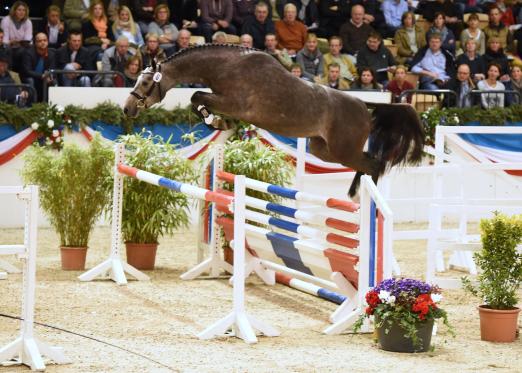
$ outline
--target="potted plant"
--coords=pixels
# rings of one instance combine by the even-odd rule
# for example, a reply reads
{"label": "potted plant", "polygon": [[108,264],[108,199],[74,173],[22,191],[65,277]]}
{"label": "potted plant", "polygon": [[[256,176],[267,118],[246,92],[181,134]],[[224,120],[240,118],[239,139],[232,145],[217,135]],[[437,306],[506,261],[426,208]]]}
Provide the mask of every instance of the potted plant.
{"label": "potted plant", "polygon": [[110,148],[102,144],[100,137],[95,136],[88,149],[80,149],[76,144],[66,144],[60,153],[46,148],[34,145],[26,154],[22,177],[25,183],[36,184],[40,186],[40,203],[49,218],[51,225],[59,235],[61,248],[62,270],[83,270],[85,266],[85,261],[89,236],[97,220],[110,200],[111,180],[111,167],[113,154]]}
{"label": "potted plant", "polygon": [[430,347],[433,326],[436,319],[442,319],[444,323],[453,335],[453,330],[448,321],[446,312],[437,305],[442,299],[439,288],[418,280],[403,278],[401,279],[387,279],[382,281],[374,288],[366,293],[365,299],[368,305],[364,313],[356,322],[354,326],[356,331],[360,329],[365,319],[374,316],[375,331],[381,348],[388,351],[401,352],[426,352]]}
{"label": "potted plant", "polygon": [[[156,252],[158,244],[158,238],[166,234],[172,234],[176,229],[187,226],[189,222],[189,201],[186,195],[130,178],[125,178],[122,211],[122,235],[126,245],[128,263],[136,268],[146,270],[154,268]],[[175,150],[175,146],[165,141],[159,136],[150,136],[146,133],[123,136],[122,141],[127,148],[125,164],[174,180],[191,184],[197,183],[199,173],[193,167],[192,162],[182,156]]]}
{"label": "potted plant", "polygon": [[474,258],[481,270],[475,284],[467,277],[462,278],[464,289],[483,300],[484,304],[478,307],[480,319],[481,340],[497,342],[511,342],[515,340],[516,336],[518,315],[521,309],[516,306],[519,300],[517,292],[522,282],[522,252],[516,248],[522,244],[522,215],[507,216],[496,211],[492,219],[481,219],[480,225],[481,233],[482,249],[474,254]]}

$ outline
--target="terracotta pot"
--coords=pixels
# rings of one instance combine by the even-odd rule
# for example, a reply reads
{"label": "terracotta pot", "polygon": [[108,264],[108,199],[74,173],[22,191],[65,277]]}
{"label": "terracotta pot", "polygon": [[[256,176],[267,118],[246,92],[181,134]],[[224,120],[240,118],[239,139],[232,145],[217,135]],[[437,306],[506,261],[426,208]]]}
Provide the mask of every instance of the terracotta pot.
{"label": "terracotta pot", "polygon": [[63,246],[60,248],[61,256],[62,270],[84,270],[85,268],[86,257],[87,251],[87,247],[67,247]]}
{"label": "terracotta pot", "polygon": [[[411,339],[405,337],[406,331],[397,323],[392,323],[391,327],[386,323],[381,327],[377,327],[375,328],[380,346],[383,350],[395,352],[406,352],[410,353],[417,352],[425,352],[429,350],[431,342],[434,321],[433,319],[417,324],[417,335],[420,340],[420,346],[414,346]],[[378,317],[376,316],[375,324],[379,323]],[[388,334],[384,331],[388,328]]]}
{"label": "terracotta pot", "polygon": [[521,308],[516,308],[509,310],[500,310],[488,308],[488,306],[483,305],[478,307],[480,319],[481,340],[495,342],[513,342],[516,337],[518,317]]}
{"label": "terracotta pot", "polygon": [[127,262],[131,265],[137,269],[144,270],[154,270],[156,255],[158,243],[137,243],[125,242],[126,248]]}

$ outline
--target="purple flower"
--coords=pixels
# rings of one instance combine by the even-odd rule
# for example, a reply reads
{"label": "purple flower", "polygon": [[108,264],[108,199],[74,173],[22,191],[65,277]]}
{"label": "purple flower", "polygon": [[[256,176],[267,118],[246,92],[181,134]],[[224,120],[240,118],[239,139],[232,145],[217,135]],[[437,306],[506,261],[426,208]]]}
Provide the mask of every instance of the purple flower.
{"label": "purple flower", "polygon": [[405,278],[397,279],[392,278],[381,281],[374,289],[377,293],[383,290],[388,292],[392,295],[396,297],[403,296],[412,296],[416,297],[421,294],[430,293],[432,289],[430,285],[424,282],[412,279]]}

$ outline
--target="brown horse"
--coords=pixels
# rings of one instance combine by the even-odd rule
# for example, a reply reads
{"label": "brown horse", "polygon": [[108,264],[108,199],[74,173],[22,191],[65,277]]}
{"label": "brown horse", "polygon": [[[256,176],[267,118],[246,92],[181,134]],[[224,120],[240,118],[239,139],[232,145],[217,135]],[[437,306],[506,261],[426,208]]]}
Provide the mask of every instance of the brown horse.
{"label": "brown horse", "polygon": [[[213,93],[195,92],[191,99],[192,105],[209,119],[213,118],[212,125],[218,128],[225,128],[226,124],[218,117],[208,113],[205,109],[251,123],[259,127],[283,136],[310,138],[310,152],[325,161],[339,163],[358,171],[349,192],[351,197],[355,194],[362,174],[372,175],[375,183],[388,167],[403,163],[417,163],[421,157],[423,145],[423,133],[417,113],[411,106],[404,104],[367,104],[345,93],[320,85],[309,83],[293,76],[274,58],[267,53],[239,46],[225,45],[205,45],[185,49],[175,54],[162,63],[149,67],[143,71],[124,107],[125,114],[135,117],[141,108],[146,108],[162,100],[168,90],[182,83],[200,83],[209,87]],[[368,151],[362,149],[370,136]],[[367,107],[373,110],[371,115]]]}

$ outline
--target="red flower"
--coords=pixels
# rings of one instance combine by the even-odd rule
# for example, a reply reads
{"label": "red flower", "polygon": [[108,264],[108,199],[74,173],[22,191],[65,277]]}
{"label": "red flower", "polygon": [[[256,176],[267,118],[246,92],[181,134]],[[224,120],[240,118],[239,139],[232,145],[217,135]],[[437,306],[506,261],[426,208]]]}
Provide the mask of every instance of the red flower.
{"label": "red flower", "polygon": [[366,295],[366,301],[369,306],[373,308],[374,308],[381,302],[380,300],[377,292],[372,290],[373,291],[369,291]]}
{"label": "red flower", "polygon": [[412,306],[412,311],[417,313],[419,314],[419,318],[420,320],[424,320],[426,316],[429,312],[430,311],[430,307],[436,308],[435,304],[431,298],[430,294],[422,294],[417,297],[417,298],[415,302]]}

